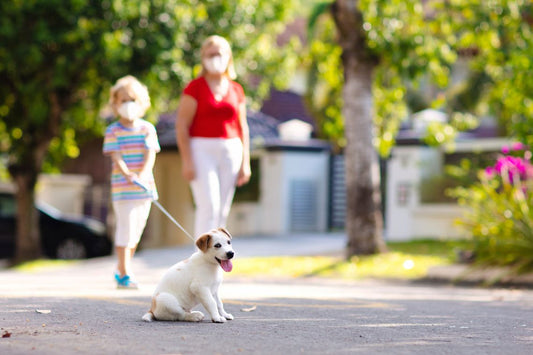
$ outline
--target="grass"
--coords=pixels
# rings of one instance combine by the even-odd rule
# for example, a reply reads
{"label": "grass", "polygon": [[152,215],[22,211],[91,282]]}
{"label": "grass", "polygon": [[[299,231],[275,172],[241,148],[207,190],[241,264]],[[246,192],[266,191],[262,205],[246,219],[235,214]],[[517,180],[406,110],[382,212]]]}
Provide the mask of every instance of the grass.
{"label": "grass", "polygon": [[273,257],[258,257],[235,260],[231,277],[264,275],[272,277],[324,277],[344,279],[380,278],[406,279],[417,279],[425,276],[429,268],[435,266],[452,264],[456,262],[455,251],[459,249],[468,249],[471,244],[467,241],[459,241],[417,240],[419,241],[388,243],[389,252],[368,256],[357,256],[347,260],[341,256],[295,256]]}
{"label": "grass", "polygon": [[55,268],[62,268],[73,264],[79,262],[79,260],[71,260],[49,259],[40,259],[21,263],[13,267],[13,269],[22,272],[36,272],[44,270],[49,270]]}
{"label": "grass", "polygon": [[[341,255],[337,256],[284,256],[268,257],[238,258],[234,261],[234,269],[226,277],[258,276],[260,275],[283,278],[292,277],[325,277],[343,279],[381,278],[400,279],[417,279],[425,276],[429,268],[434,266],[452,264],[456,262],[455,251],[459,249],[466,250],[471,248],[471,242],[462,240],[416,240],[418,241],[387,243],[388,252],[370,256],[357,256],[348,261]],[[80,261],[74,260],[60,260],[40,259],[17,265],[14,269],[23,272],[35,272],[52,268],[61,268]]]}

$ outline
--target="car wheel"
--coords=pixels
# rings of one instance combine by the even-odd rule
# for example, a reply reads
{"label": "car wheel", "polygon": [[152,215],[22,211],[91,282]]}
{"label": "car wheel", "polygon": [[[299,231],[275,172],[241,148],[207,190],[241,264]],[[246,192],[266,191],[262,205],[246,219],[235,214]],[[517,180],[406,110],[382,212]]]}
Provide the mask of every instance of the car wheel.
{"label": "car wheel", "polygon": [[87,251],[85,246],[80,240],[69,238],[62,241],[57,245],[56,250],[56,257],[59,259],[83,259],[87,257]]}

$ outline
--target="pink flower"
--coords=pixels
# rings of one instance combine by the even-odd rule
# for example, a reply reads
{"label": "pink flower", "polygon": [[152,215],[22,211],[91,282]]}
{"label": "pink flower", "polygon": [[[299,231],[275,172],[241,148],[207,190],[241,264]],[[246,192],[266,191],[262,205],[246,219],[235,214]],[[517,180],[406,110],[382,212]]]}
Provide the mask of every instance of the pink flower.
{"label": "pink flower", "polygon": [[487,166],[485,170],[485,176],[490,179],[491,178],[493,178],[496,172],[494,167],[490,166]]}
{"label": "pink flower", "polygon": [[523,150],[527,147],[522,143],[520,142],[516,142],[512,144],[511,149],[514,151]]}
{"label": "pink flower", "polygon": [[523,159],[518,157],[508,156],[503,157],[499,158],[493,168],[497,173],[503,176],[504,173],[507,173],[507,176],[510,182],[513,182],[515,176],[522,180],[527,179],[527,174],[529,163]]}

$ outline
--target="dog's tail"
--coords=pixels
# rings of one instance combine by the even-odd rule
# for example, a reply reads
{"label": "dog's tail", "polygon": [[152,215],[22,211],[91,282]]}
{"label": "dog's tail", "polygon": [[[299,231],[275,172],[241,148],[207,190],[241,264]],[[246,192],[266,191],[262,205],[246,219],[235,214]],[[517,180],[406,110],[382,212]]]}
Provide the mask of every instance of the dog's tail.
{"label": "dog's tail", "polygon": [[147,313],[143,315],[142,320],[146,321],[147,322],[151,322],[156,319],[155,318],[152,312],[150,311],[147,312]]}

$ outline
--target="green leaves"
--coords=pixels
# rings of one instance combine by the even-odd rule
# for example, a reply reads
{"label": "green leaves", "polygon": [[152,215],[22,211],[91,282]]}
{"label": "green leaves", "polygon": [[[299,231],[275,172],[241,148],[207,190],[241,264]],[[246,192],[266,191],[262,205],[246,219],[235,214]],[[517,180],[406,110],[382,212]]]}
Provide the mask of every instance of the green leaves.
{"label": "green leaves", "polygon": [[[365,41],[367,55],[379,58],[374,79],[374,119],[377,129],[376,143],[379,152],[386,156],[393,145],[400,122],[413,113],[429,107],[447,112],[451,119],[448,124],[432,126],[428,136],[428,142],[440,144],[453,138],[457,131],[475,127],[478,117],[494,116],[508,132],[527,144],[533,145],[533,136],[530,128],[533,124],[533,77],[530,72],[533,55],[533,6],[530,2],[521,0],[466,0],[421,2],[417,0],[360,0],[352,2],[360,9],[363,19],[362,30],[366,36]],[[320,41],[323,47],[335,47],[335,32],[327,31],[328,12],[324,11],[320,17],[318,11],[313,13],[314,33],[309,49],[311,78],[315,74],[313,65],[322,68],[320,73],[331,73],[337,65],[326,52],[315,51]],[[339,80],[328,80],[325,75],[310,79],[310,92],[337,92],[344,82],[340,70],[335,77]],[[308,100],[314,112],[319,114],[324,124],[331,125],[333,121],[340,125],[336,130],[328,129],[323,132],[342,132],[342,117],[325,117],[323,112],[335,112],[322,105],[331,106],[339,104],[332,99],[327,103],[315,100]],[[323,136],[338,143],[342,136]],[[457,115],[463,115],[468,120],[458,119]]]}
{"label": "green leaves", "polygon": [[30,1],[4,1],[0,3],[0,119],[0,145],[9,156],[9,164],[23,163],[22,157],[32,155],[31,150],[45,141],[49,146],[48,161],[45,166],[56,169],[64,156],[74,157],[78,151],[77,144],[93,134],[100,134],[104,125],[100,113],[108,99],[108,89],[117,78],[129,74],[139,77],[149,88],[153,107],[148,113],[148,118],[155,122],[159,114],[174,111],[183,86],[194,77],[198,67],[200,43],[209,35],[216,34],[224,35],[232,44],[240,82],[244,85],[251,102],[255,103],[268,94],[270,85],[285,86],[297,64],[298,43],[290,41],[279,49],[276,41],[278,33],[283,30],[291,12],[293,0],[242,0],[204,1],[182,0],[34,0]]}

